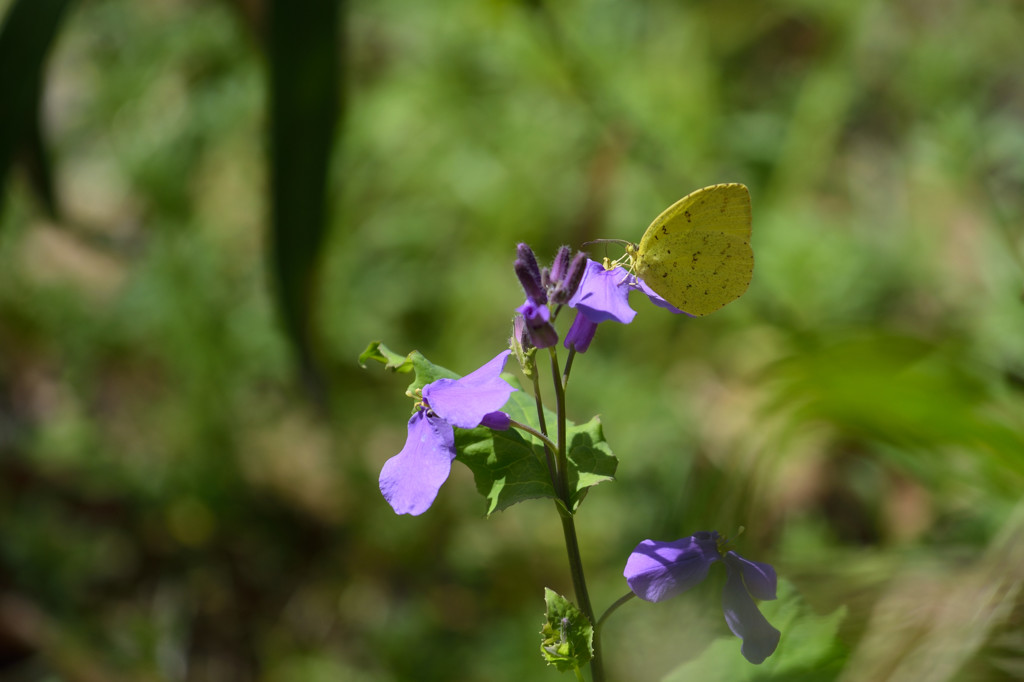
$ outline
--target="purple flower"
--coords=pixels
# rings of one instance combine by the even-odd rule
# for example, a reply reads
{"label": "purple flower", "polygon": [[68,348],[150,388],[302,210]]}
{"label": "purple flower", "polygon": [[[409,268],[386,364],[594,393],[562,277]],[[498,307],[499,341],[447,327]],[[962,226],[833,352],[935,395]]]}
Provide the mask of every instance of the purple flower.
{"label": "purple flower", "polygon": [[550,311],[547,305],[537,303],[532,299],[528,298],[523,305],[516,309],[516,313],[520,314],[524,319],[525,325],[529,332],[533,345],[538,348],[547,348],[556,344],[558,340],[557,332],[550,322]]}
{"label": "purple flower", "polygon": [[449,476],[452,462],[456,456],[453,427],[468,429],[483,425],[493,429],[506,430],[510,424],[508,415],[499,411],[515,389],[499,376],[511,351],[506,350],[475,371],[457,380],[442,378],[428,384],[422,389],[422,403],[409,420],[407,441],[401,452],[387,460],[382,469],[379,480],[380,491],[397,514],[421,515],[431,506],[441,486]]}
{"label": "purple flower", "polygon": [[628,295],[631,290],[639,289],[656,305],[663,307],[675,313],[683,313],[655,292],[644,282],[619,265],[608,269],[602,264],[588,259],[582,282],[568,305],[583,312],[593,322],[598,323],[609,320],[613,320],[626,324],[630,323],[636,314],[628,304]]}
{"label": "purple flower", "polygon": [[617,267],[608,269],[596,261],[588,260],[582,281],[568,304],[582,313],[592,322],[596,324],[604,321],[613,320],[626,324],[630,323],[637,313],[628,305],[630,276],[625,269]]}
{"label": "purple flower", "polygon": [[630,290],[639,289],[655,304],[674,313],[683,313],[657,294],[644,282],[620,266],[607,267],[595,261],[588,259],[583,277],[574,295],[568,302],[569,306],[577,309],[578,314],[564,341],[565,348],[575,348],[577,352],[585,352],[596,331],[597,325],[602,322],[612,320],[625,324],[631,323],[636,314],[627,301]]}
{"label": "purple flower", "polygon": [[591,322],[582,312],[577,311],[576,316],[566,335],[564,342],[564,347],[575,349],[576,352],[581,353],[586,352],[597,330],[597,323]]}
{"label": "purple flower", "polygon": [[779,642],[780,632],[769,624],[757,608],[754,599],[771,600],[776,598],[777,576],[771,565],[745,559],[733,551],[722,552],[724,541],[716,531],[702,531],[673,542],[642,541],[632,552],[625,567],[624,575],[632,591],[643,600],[658,602],[684,592],[704,580],[712,563],[721,560],[726,565],[727,578],[723,593],[723,608],[726,621],[733,633],[744,641],[740,651],[750,663],[759,664],[774,652]]}

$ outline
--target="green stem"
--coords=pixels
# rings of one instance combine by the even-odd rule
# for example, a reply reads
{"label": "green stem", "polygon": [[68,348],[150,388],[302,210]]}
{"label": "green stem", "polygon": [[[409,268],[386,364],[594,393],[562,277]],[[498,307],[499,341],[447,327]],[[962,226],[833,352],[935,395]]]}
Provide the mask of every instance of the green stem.
{"label": "green stem", "polygon": [[562,375],[562,383],[563,391],[567,386],[569,376],[576,353],[575,347],[571,347],[569,351],[566,362],[566,366]]}
{"label": "green stem", "polygon": [[526,424],[510,419],[510,426],[526,432],[541,440],[545,447],[553,452],[556,447],[554,443],[543,433]]}
{"label": "green stem", "polygon": [[532,369],[531,376],[534,388],[534,394],[540,428],[539,432],[522,424],[514,423],[517,427],[525,430],[540,438],[545,445],[545,452],[546,462],[553,488],[558,492],[558,471],[555,459],[555,454],[557,447],[548,437],[538,372],[535,360],[531,355]]}
{"label": "green stem", "polygon": [[629,592],[611,605],[605,611],[597,621],[594,627],[592,644],[594,653],[594,660],[597,661],[594,668],[595,674],[595,682],[598,675],[597,670],[602,666],[599,657],[602,650],[601,641],[602,630],[605,623],[609,616],[613,614],[618,608],[635,597],[635,593]]}
{"label": "green stem", "polygon": [[630,592],[621,597],[608,607],[598,620],[595,626],[595,641],[598,639],[601,629],[606,621],[619,607],[637,596],[632,592]]}
{"label": "green stem", "polygon": [[541,388],[537,371],[536,363],[533,363],[532,379],[534,387],[534,395],[537,408],[539,426],[542,433],[547,434],[547,429],[543,406],[543,402],[541,392]]}
{"label": "green stem", "polygon": [[553,346],[550,350],[551,367],[556,403],[557,427],[557,450],[558,484],[556,490],[571,515],[572,506],[568,488],[568,465],[566,441],[567,439],[565,393],[560,374],[557,352]]}
{"label": "green stem", "polygon": [[[558,433],[557,438],[558,482],[556,489],[561,500],[561,505],[556,504],[561,520],[575,596],[580,609],[592,624],[596,622],[585,580],[583,564],[573,517],[571,497],[569,492],[567,446],[567,426],[565,396],[556,350],[551,347],[550,352],[552,376],[555,392]],[[604,682],[604,673],[600,646],[595,638],[591,666],[593,682]]]}
{"label": "green stem", "polygon": [[[592,624],[596,622],[585,579],[580,551],[573,518],[570,513],[564,510],[560,505],[556,505],[559,509],[570,567],[570,571],[577,602],[580,609]],[[595,636],[593,643],[593,657],[591,661],[591,669],[594,682],[603,682],[604,676],[601,649],[598,640]]]}

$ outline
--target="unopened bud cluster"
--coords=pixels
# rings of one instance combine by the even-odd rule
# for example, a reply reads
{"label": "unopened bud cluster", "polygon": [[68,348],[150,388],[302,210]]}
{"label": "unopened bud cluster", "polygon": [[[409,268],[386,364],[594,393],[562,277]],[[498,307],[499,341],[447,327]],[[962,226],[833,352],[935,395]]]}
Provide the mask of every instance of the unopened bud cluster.
{"label": "unopened bud cluster", "polygon": [[569,302],[582,280],[586,265],[586,255],[580,251],[573,256],[568,246],[560,247],[551,266],[541,269],[532,250],[525,242],[517,245],[517,256],[514,269],[526,295],[526,302],[516,310],[518,314],[514,328],[513,345],[523,349],[551,347],[558,342],[558,335],[553,325],[552,305],[556,316],[559,307]]}

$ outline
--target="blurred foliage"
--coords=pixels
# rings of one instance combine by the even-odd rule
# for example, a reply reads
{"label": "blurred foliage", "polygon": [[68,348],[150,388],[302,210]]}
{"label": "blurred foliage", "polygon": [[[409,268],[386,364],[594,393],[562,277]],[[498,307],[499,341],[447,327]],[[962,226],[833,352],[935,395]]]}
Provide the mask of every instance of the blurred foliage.
{"label": "blurred foliage", "polygon": [[[510,269],[517,240],[544,255],[600,236],[635,240],[660,209],[698,186],[730,181],[747,183],[754,201],[755,276],[745,297],[705,320],[680,320],[636,299],[640,314],[631,326],[606,325],[574,365],[569,418],[581,423],[597,412],[620,463],[617,482],[593,490],[579,518],[580,539],[598,611],[626,591],[621,565],[635,543],[713,529],[733,535],[743,556],[773,563],[804,601],[779,605],[785,661],[812,661],[841,680],[1005,680],[1024,676],[1024,516],[1020,508],[1024,462],[1024,82],[1024,6],[1008,2],[652,0],[313,3],[324,25],[309,34],[272,22],[277,2],[81,0],[62,15],[33,100],[33,61],[0,48],[2,168],[8,163],[0,235],[0,671],[10,680],[556,680],[537,655],[545,586],[570,593],[559,526],[550,504],[527,502],[486,520],[469,471],[459,466],[427,515],[395,518],[376,489],[379,466],[402,447],[410,405],[401,378],[360,370],[354,358],[374,338],[465,373],[502,349],[521,293]],[[603,628],[607,664],[614,679],[657,680],[681,664],[706,665],[728,635],[713,587],[659,606],[630,602]],[[316,138],[288,184],[318,202],[282,220],[280,150]],[[298,381],[292,342],[298,329],[330,399],[316,407]],[[276,129],[274,101],[316,121]],[[325,70],[328,90],[308,87],[302,54]],[[27,93],[31,114],[14,129],[11,89]],[[834,649],[806,632],[818,618],[839,632]],[[0,0],[5,23],[26,2]],[[52,200],[38,181],[41,162],[52,176]]]}

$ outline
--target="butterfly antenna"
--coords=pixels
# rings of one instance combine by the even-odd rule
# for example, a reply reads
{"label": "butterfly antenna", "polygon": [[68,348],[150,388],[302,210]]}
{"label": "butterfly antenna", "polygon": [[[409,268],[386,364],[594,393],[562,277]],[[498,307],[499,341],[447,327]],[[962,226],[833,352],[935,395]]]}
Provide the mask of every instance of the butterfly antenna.
{"label": "butterfly antenna", "polygon": [[620,239],[597,239],[589,241],[583,243],[582,246],[586,246],[594,244],[617,244],[625,247],[632,243],[628,241]]}

